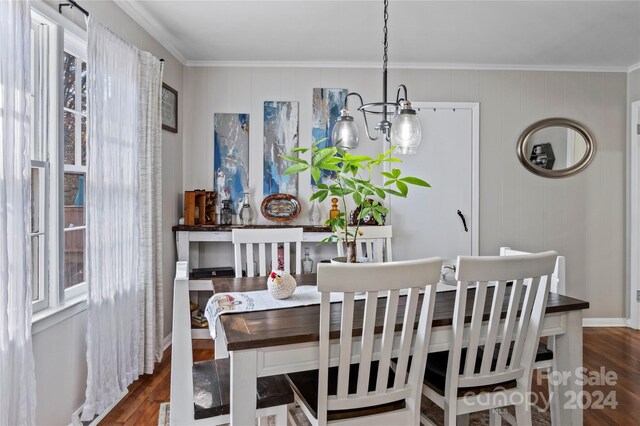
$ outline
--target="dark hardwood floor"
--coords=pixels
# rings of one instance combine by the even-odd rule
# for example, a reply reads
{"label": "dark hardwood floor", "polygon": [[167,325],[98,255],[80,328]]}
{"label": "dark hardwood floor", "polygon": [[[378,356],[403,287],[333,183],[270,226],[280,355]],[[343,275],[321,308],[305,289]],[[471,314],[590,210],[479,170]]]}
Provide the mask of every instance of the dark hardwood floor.
{"label": "dark hardwood floor", "polygon": [[[585,398],[584,424],[588,426],[593,425],[623,425],[638,424],[640,420],[640,332],[626,328],[585,328],[584,333],[584,365],[586,371]],[[169,401],[170,391],[170,348],[165,353],[162,361],[157,367],[155,374],[143,376],[129,387],[129,394],[102,420],[101,425],[157,425],[160,403]],[[198,361],[213,358],[213,342],[199,340],[194,342],[194,360]],[[533,391],[544,401],[548,399],[546,382],[544,378],[534,381]],[[609,384],[602,382],[596,385],[596,379],[606,378],[600,374],[601,370],[608,374]],[[617,406],[613,408],[613,402],[617,402]],[[599,373],[597,378],[593,372]],[[614,380],[616,385],[610,385]]]}

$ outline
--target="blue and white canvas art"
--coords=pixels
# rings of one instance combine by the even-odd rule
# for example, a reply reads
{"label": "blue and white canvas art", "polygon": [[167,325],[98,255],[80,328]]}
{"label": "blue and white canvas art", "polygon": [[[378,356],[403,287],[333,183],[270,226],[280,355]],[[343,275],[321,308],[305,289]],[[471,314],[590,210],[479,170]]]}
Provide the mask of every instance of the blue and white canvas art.
{"label": "blue and white canvas art", "polygon": [[248,191],[249,167],[249,114],[214,113],[214,163],[215,179],[214,186],[217,193],[218,207],[222,200],[231,200],[230,206],[236,214],[238,206],[242,201],[244,192]]}
{"label": "blue and white canvas art", "polygon": [[279,156],[284,155],[294,155],[291,151],[298,146],[298,113],[299,107],[298,102],[266,101],[264,105],[264,158],[263,195],[267,196],[272,194],[281,193],[297,196],[298,190],[298,174],[287,175],[283,174],[286,169],[290,165],[288,161]]}
{"label": "blue and white canvas art", "polygon": [[[341,108],[343,108],[346,96],[348,92],[347,89],[333,89],[313,88],[312,126],[312,143],[316,144],[320,139],[328,138],[317,146],[323,148],[331,146],[336,143],[330,139],[337,117],[339,117]],[[323,171],[320,182],[326,177],[330,177],[336,172],[327,171]],[[311,177],[313,187],[315,183]]]}

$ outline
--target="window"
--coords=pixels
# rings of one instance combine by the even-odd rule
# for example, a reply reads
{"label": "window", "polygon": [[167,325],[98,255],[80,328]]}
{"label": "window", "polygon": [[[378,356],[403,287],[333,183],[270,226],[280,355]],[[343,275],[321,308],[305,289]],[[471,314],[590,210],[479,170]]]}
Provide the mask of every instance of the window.
{"label": "window", "polygon": [[56,308],[50,312],[56,312],[72,299],[85,293],[87,288],[85,269],[85,241],[86,237],[85,188],[87,169],[87,102],[86,79],[87,75],[85,34],[77,27],[61,18],[48,6],[34,7],[32,11],[32,97],[31,120],[32,126],[31,179],[31,228],[33,311],[37,312],[49,308]]}
{"label": "window", "polygon": [[83,53],[81,44],[68,35],[65,39],[65,50],[63,54],[63,103],[64,107],[63,122],[63,154],[63,199],[64,227],[63,231],[64,249],[63,259],[64,265],[64,288],[67,289],[85,282],[84,266],[85,262],[85,245],[86,227],[85,204],[85,185],[87,168],[86,161],[87,145],[86,86],[87,64],[82,58]]}
{"label": "window", "polygon": [[32,281],[32,297],[35,312],[44,308],[48,305],[48,252],[47,248],[49,233],[48,220],[49,199],[48,195],[49,181],[49,170],[47,140],[47,122],[46,105],[48,96],[47,71],[48,32],[49,28],[45,23],[32,19],[31,36],[31,118],[32,125],[31,138],[31,195],[30,222]]}

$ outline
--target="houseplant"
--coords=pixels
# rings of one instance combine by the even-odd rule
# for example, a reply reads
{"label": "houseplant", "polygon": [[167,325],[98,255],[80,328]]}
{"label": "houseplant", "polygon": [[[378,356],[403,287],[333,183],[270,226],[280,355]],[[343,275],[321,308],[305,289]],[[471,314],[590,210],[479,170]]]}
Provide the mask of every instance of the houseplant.
{"label": "houseplant", "polygon": [[[390,195],[407,198],[409,186],[430,187],[427,182],[419,178],[411,176],[403,176],[401,169],[393,168],[389,171],[383,171],[384,165],[403,162],[399,158],[391,156],[396,148],[390,149],[376,157],[352,154],[335,146],[323,148],[317,146],[325,140],[320,140],[310,148],[296,148],[292,152],[305,153],[311,150],[311,162],[297,157],[283,155],[281,156],[292,163],[283,174],[299,173],[309,170],[317,188],[309,200],[322,202],[329,196],[337,197],[341,200],[342,210],[338,216],[325,222],[332,228],[334,234],[322,241],[331,242],[343,240],[348,264],[356,261],[356,240],[363,233],[359,230],[361,219],[372,216],[378,224],[383,224],[383,215],[388,214],[389,210],[382,202]],[[347,213],[347,198],[352,199],[359,214],[353,226],[349,227],[349,219]],[[372,178],[379,174],[382,178],[382,185],[373,182]],[[327,171],[331,174],[323,176],[323,171]]]}

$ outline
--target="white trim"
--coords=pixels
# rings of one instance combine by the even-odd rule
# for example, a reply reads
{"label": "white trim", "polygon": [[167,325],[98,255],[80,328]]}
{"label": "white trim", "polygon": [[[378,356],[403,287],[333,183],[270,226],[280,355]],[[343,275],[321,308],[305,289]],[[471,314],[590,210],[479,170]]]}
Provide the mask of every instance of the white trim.
{"label": "white trim", "polygon": [[163,352],[171,346],[172,340],[172,333],[169,333],[163,340]]}
{"label": "white trim", "polygon": [[479,115],[480,111],[480,102],[412,102],[412,106],[416,109],[457,109],[461,110],[466,109],[471,111],[472,117],[472,197],[471,207],[472,209],[471,222],[471,255],[479,255],[479,215],[480,211],[479,204],[479,186],[480,176],[479,172],[480,166],[480,119]]}
{"label": "white trim", "polygon": [[[624,73],[630,72],[627,66],[603,66],[537,65],[482,64],[438,63],[393,63],[389,65],[389,69],[424,69],[447,70],[471,70],[524,71],[543,71],[566,72],[601,72]],[[299,61],[204,61],[186,60],[183,64],[188,67],[258,67],[270,68],[274,67],[291,68],[348,68],[377,69],[382,65],[378,62],[333,62]],[[123,0],[116,0],[117,4]]]}
{"label": "white trim", "polygon": [[583,327],[629,327],[629,321],[625,318],[583,318],[582,323]]}
{"label": "white trim", "polygon": [[630,73],[637,70],[640,70],[640,62],[639,62],[635,64],[630,66],[628,69],[629,74]]}
{"label": "white trim", "polygon": [[31,8],[39,14],[51,22],[50,24],[62,26],[67,31],[85,42],[87,41],[87,35],[86,30],[82,28],[72,21],[56,11],[53,6],[47,5],[43,0],[31,0]]}
{"label": "white trim", "polygon": [[629,167],[628,182],[629,191],[627,195],[628,199],[628,237],[629,255],[628,259],[629,263],[629,291],[628,295],[629,299],[629,324],[631,328],[640,329],[640,305],[637,301],[636,295],[640,288],[640,221],[631,219],[640,217],[640,135],[638,135],[637,129],[640,122],[640,101],[636,101],[631,104],[630,137],[627,152],[629,160]]}
{"label": "white trim", "polygon": [[178,49],[174,46],[173,41],[175,38],[167,29],[149,14],[138,2],[130,0],[114,0],[114,3],[117,5],[167,50],[182,64],[185,65],[187,61]]}
{"label": "white trim", "polygon": [[61,322],[86,310],[87,308],[87,299],[86,294],[74,299],[66,301],[65,305],[53,308],[48,308],[33,314],[32,323],[32,336],[37,334]]}

